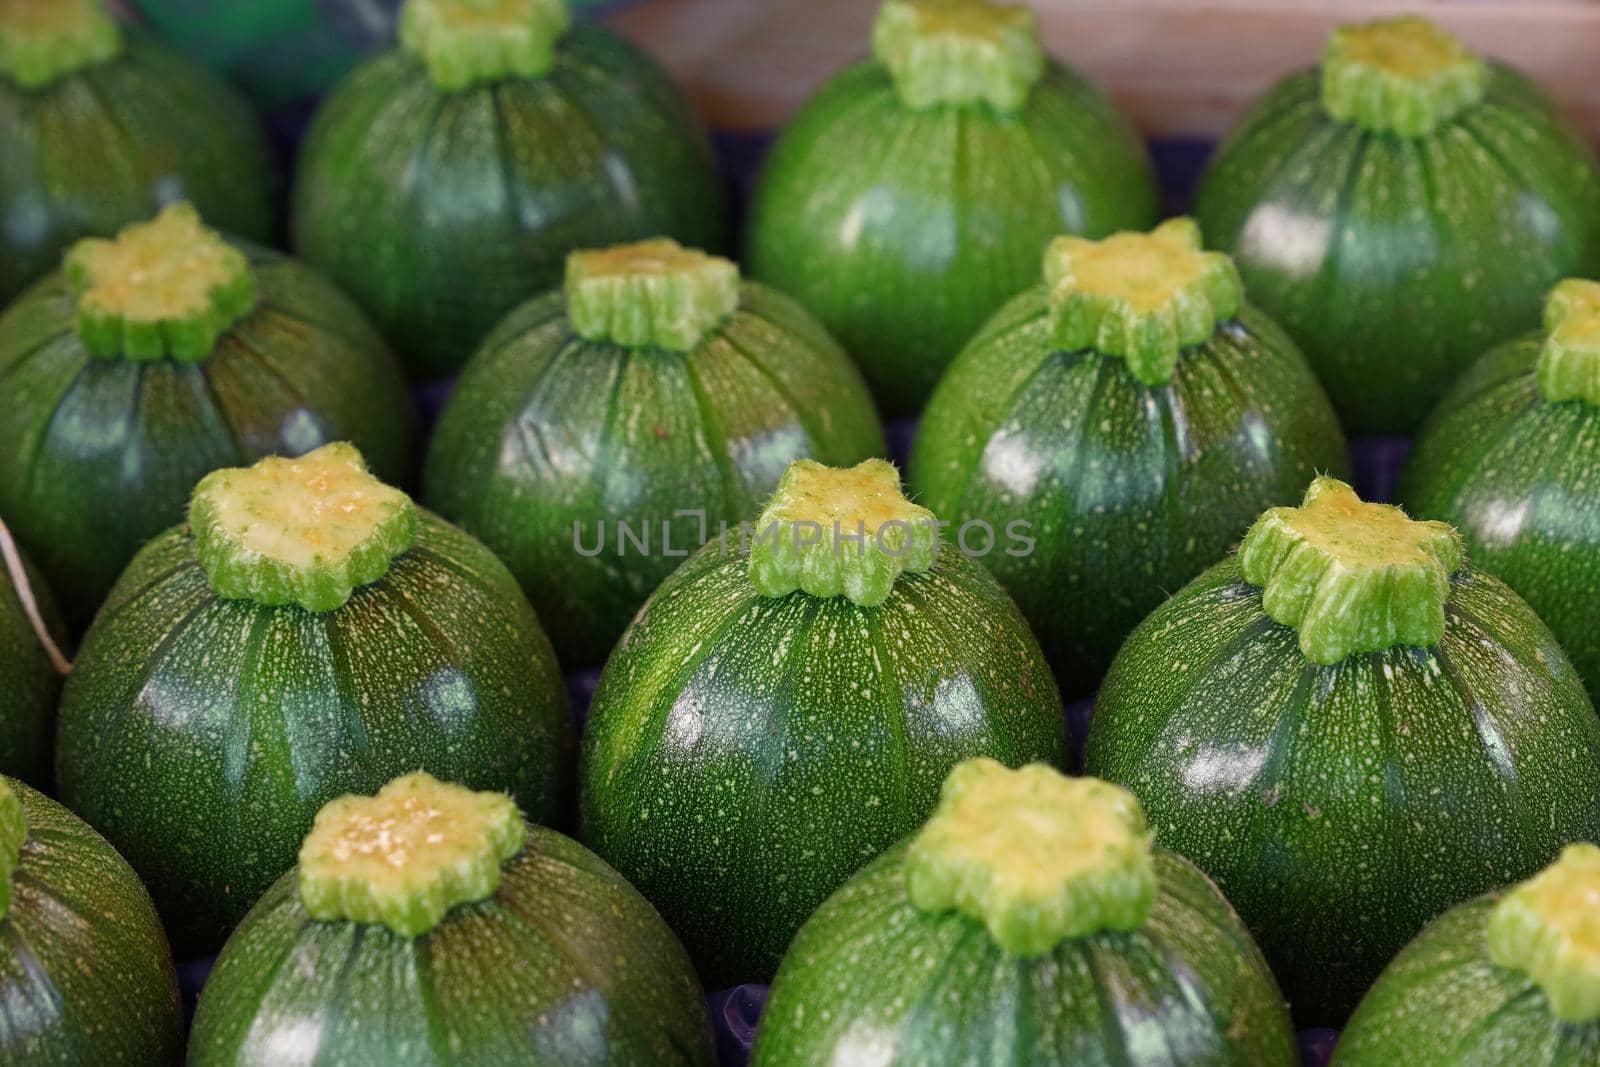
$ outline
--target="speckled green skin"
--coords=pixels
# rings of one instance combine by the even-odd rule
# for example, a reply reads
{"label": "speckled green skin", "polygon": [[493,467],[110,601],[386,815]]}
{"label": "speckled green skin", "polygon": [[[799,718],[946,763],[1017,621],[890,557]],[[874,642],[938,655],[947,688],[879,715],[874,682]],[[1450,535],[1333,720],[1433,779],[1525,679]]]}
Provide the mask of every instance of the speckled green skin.
{"label": "speckled green skin", "polygon": [[59,271],[38,284],[0,316],[0,457],[0,512],[43,570],[75,629],[86,625],[128,561],[145,541],[183,519],[194,483],[216,467],[246,465],[267,454],[299,454],[337,439],[354,442],[380,478],[404,484],[413,470],[413,412],[397,362],[358,310],[320,275],[288,257],[241,243],[255,269],[260,300],[256,310],[229,329],[203,363],[107,361],[92,357],[75,335],[73,295]]}
{"label": "speckled green skin", "polygon": [[1499,894],[1491,894],[1453,908],[1432,922],[1392,962],[1364,998],[1341,1036],[1332,1061],[1333,1067],[1395,1067],[1400,1064],[1426,1064],[1432,1067],[1590,1067],[1600,1062],[1600,1024],[1564,1025],[1551,1013],[1544,994],[1526,974],[1496,965],[1487,955],[1485,930]]}
{"label": "speckled green skin", "polygon": [[1445,520],[1461,530],[1474,563],[1506,582],[1529,602],[1557,637],[1592,695],[1600,691],[1600,514],[1600,410],[1580,400],[1551,404],[1541,398],[1534,378],[1541,342],[1535,335],[1492,349],[1462,377],[1424,426],[1400,484],[1399,498],[1414,516]]}
{"label": "speckled green skin", "polygon": [[182,1061],[182,1015],[171,953],[149,896],[126,861],[102,837],[66,808],[15,780],[11,786],[21,799],[29,830],[13,880],[15,894],[0,927],[0,1062],[35,1067],[80,1067],[97,1064],[159,1067]]}
{"label": "speckled green skin", "polygon": [[373,793],[393,777],[417,769],[479,789],[510,789],[531,819],[553,824],[562,812],[562,788],[571,756],[569,711],[553,651],[511,575],[479,542],[421,510],[417,543],[376,583],[359,589],[344,606],[328,614],[219,599],[209,589],[186,528],[178,527],[152,541],[130,565],[88,633],[62,696],[57,758],[60,797],[113,841],[148,883],[181,955],[213,950],[260,894],[291,865],[319,806],[344,792]]}
{"label": "speckled green skin", "polygon": [[956,762],[984,754],[1014,767],[1033,760],[1061,765],[1066,747],[1062,701],[1039,648],[1008,597],[981,565],[946,547],[928,573],[901,575],[887,601],[874,609],[799,592],[775,599],[756,595],[735,533],[725,556],[715,540],[684,564],[654,593],[608,662],[589,713],[581,765],[583,838],[653,901],[683,940],[709,988],[769,979],[795,931],[818,904],[868,860],[922,823],[937,803],[943,779]]}
{"label": "speckled green skin", "polygon": [[434,89],[419,60],[393,49],[358,66],[324,101],[302,147],[294,190],[293,227],[296,247],[354,295],[395,345],[415,379],[430,380],[454,374],[505,313],[559,281],[567,252],[666,235],[690,246],[716,250],[723,243],[723,194],[704,133],[678,88],[648,57],[602,27],[579,24],[563,38],[547,78],[512,80],[450,94]]}
{"label": "speckled green skin", "polygon": [[257,240],[270,240],[276,232],[276,181],[266,141],[248,104],[230,86],[163,45],[125,29],[126,46],[121,56],[67,76],[44,88],[26,91],[0,74],[0,304],[8,302],[31,282],[57,267],[64,248],[83,235],[110,235],[125,225],[149,218],[162,204],[191,200],[209,225]]}
{"label": "speckled green skin", "polygon": [[[52,754],[56,707],[61,681],[24,610],[16,588],[4,566],[0,562],[0,691],[6,695],[0,701],[0,773],[18,778],[38,788],[49,788],[53,781]],[[68,638],[51,593],[41,575],[24,556],[24,569],[39,612],[57,645],[65,650]]]}
{"label": "speckled green skin", "polygon": [[413,940],[379,926],[312,920],[299,902],[294,870],[277,880],[229,939],[201,995],[188,1048],[190,1066],[285,1063],[371,1067],[428,1067],[459,1064],[525,1064],[549,1067],[711,1067],[716,1061],[702,994],[684,950],[649,903],[595,855],[559,833],[530,826],[526,847],[503,868],[501,884],[492,899],[456,908],[434,930]]}
{"label": "speckled green skin", "polygon": [[[551,636],[568,667],[600,663],[651,591],[707,538],[717,537],[720,523],[754,519],[792,460],[810,457],[832,466],[849,466],[887,451],[870,396],[857,370],[816,321],[791,301],[766,287],[746,282],[736,314],[689,354],[584,341],[572,332],[559,291],[529,302],[502,323],[466,369],[436,427],[424,479],[426,502],[492,547],[516,574],[541,617],[562,622]],[[649,551],[621,539],[622,520],[637,538],[649,530]],[[663,522],[672,529],[665,551],[661,542]]]}
{"label": "speckled green skin", "polygon": [[882,856],[833,895],[803,927],[778,972],[757,1035],[751,1067],[809,1067],[820,1064],[869,1063],[886,1067],[1125,1067],[1130,1064],[1237,1065],[1241,1067],[1290,1067],[1298,1063],[1289,1017],[1274,980],[1244,926],[1212,883],[1182,857],[1159,851],[1154,859],[1159,888],[1149,920],[1137,932],[1096,934],[1067,941],[1045,956],[1023,960],[999,950],[982,925],[953,911],[929,916],[913,907],[906,895],[903,843]]}
{"label": "speckled green skin", "polygon": [[1600,273],[1600,174],[1587,141],[1565,123],[1533,85],[1506,67],[1492,67],[1485,99],[1419,141],[1372,133],[1330,119],[1321,108],[1317,70],[1294,73],[1269,92],[1218,151],[1198,191],[1194,210],[1208,244],[1233,255],[1251,298],[1296,337],[1327,388],[1348,432],[1354,436],[1411,432],[1470,361],[1490,346],[1537,325],[1544,294],[1560,277]]}
{"label": "speckled green skin", "polygon": [[982,104],[912,110],[902,104],[883,65],[869,60],[841,72],[801,109],[773,147],[756,192],[749,224],[746,263],[752,274],[797,298],[824,321],[861,365],[888,415],[915,414],[962,345],[1004,302],[1037,279],[1046,243],[1064,231],[1097,238],[1118,230],[1146,230],[1156,220],[1157,196],[1152,172],[1138,133],[1099,90],[1065,67],[1052,62],[1019,113],[1005,116]]}
{"label": "speckled green skin", "polygon": [[1009,303],[965,349],[942,380],[921,422],[909,475],[919,502],[957,523],[980,518],[997,531],[1021,519],[1037,543],[1027,555],[992,554],[984,559],[1027,616],[1068,695],[1093,691],[1126,635],[1161,601],[1227,552],[1269,506],[1297,503],[1317,472],[1346,476],[1346,447],[1330,403],[1294,343],[1264,315],[1248,306],[1204,344],[1183,350],[1171,383],[1154,389],[1135,381],[1124,360],[1088,351],[1065,353],[1051,345],[1047,291],[1036,285]]}
{"label": "speckled green skin", "polygon": [[1100,690],[1085,752],[1085,772],[1126,786],[1140,798],[1162,845],[1191,859],[1215,879],[1252,929],[1303,1026],[1339,1024],[1386,962],[1434,915],[1468,897],[1535,873],[1573,839],[1600,839],[1600,722],[1557,642],[1524,602],[1500,582],[1468,566],[1453,577],[1443,639],[1430,649],[1399,648],[1352,656],[1332,668],[1310,664],[1298,650],[1298,633],[1264,614],[1260,590],[1240,581],[1232,557],[1208,571],[1156,610],[1128,639]]}

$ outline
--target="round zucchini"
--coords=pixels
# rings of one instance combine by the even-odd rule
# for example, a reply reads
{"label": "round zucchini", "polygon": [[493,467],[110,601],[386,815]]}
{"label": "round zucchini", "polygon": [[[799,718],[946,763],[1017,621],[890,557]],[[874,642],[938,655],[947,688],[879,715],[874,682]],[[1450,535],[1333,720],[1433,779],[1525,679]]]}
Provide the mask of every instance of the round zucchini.
{"label": "round zucchini", "polygon": [[1045,258],[1044,277],[997,313],[945,374],[923,418],[912,455],[910,482],[922,504],[958,522],[981,519],[995,528],[1021,522],[1034,542],[1030,553],[996,553],[984,560],[1029,619],[1067,694],[1086,694],[1095,688],[1124,638],[1161,601],[1227,552],[1265,507],[1294,501],[1317,472],[1345,473],[1348,453],[1331,404],[1293,342],[1263,314],[1244,303],[1237,272],[1224,254],[1199,252],[1199,232],[1189,219],[1172,219],[1147,234],[1121,233],[1098,243],[1068,236],[1053,241]]}
{"label": "round zucchini", "polygon": [[33,1067],[81,1067],[86,1064],[122,1064],[131,1067],[167,1067],[182,1059],[182,1012],[171,954],[151,899],[128,864],[105,839],[61,805],[20,782],[0,777],[0,1005],[0,1061]]}
{"label": "round zucchini", "polygon": [[408,0],[401,15],[400,46],[367,60],[335,87],[314,118],[300,155],[293,197],[293,237],[299,251],[357,298],[400,352],[414,378],[426,381],[453,375],[499,320],[519,304],[559,282],[568,251],[664,235],[698,247],[718,247],[724,235],[723,193],[704,132],[679,89],[654,62],[620,37],[592,23],[573,25],[562,0],[501,4],[492,17],[462,0]]}
{"label": "round zucchini", "polygon": [[0,705],[0,773],[21,779],[38,788],[48,788],[53,780],[52,755],[56,705],[66,663],[55,662],[38,631],[40,624],[58,651],[67,644],[65,627],[44,579],[19,550],[17,556],[23,578],[21,584],[13,580],[9,566],[0,560],[0,690],[6,694]]}
{"label": "round zucchini", "polygon": [[779,970],[757,1032],[751,1067],[787,1067],[868,1062],[885,1067],[954,1067],[974,1063],[1072,1067],[1086,1064],[1155,1063],[1290,1067],[1299,1061],[1282,995],[1246,929],[1213,883],[1183,857],[1154,847],[1137,800],[1123,789],[1092,779],[1069,779],[1041,765],[1011,771],[987,759],[958,764],[946,781],[938,809],[920,831],[882,855],[825,902],[801,929]]}
{"label": "round zucchini", "polygon": [[114,241],[86,240],[73,247],[61,270],[38,284],[0,316],[0,388],[11,402],[0,407],[0,513],[42,568],[76,629],[84,627],[139,546],[178,521],[195,483],[210,470],[276,453],[297,455],[332,440],[354,440],[386,479],[405,481],[413,470],[413,416],[400,368],[354,306],[321,277],[293,259],[221,236],[203,225],[189,205],[172,205],[150,222],[126,228]]}
{"label": "round zucchini", "polygon": [[191,200],[217,227],[262,242],[274,237],[276,180],[265,140],[248,105],[230,86],[157,42],[119,28],[96,0],[13,0],[0,6],[0,305],[56,266],[63,250],[80,237],[111,233],[174,201]]}
{"label": "round zucchini", "polygon": [[1219,149],[1198,191],[1195,210],[1208,244],[1233,254],[1252,299],[1295,336],[1316,369],[1351,435],[1411,432],[1475,355],[1536,325],[1542,294],[1563,276],[1600,273],[1600,173],[1588,141],[1564,121],[1539,90],[1517,72],[1479,59],[1454,38],[1418,16],[1404,17],[1336,30],[1319,67],[1290,75],[1267,93]]}
{"label": "round zucchini", "polygon": [[376,796],[342,797],[322,808],[299,854],[299,865],[276,881],[229,938],[201,994],[188,1047],[190,1067],[281,1062],[292,1047],[294,1062],[407,1067],[459,1064],[711,1067],[716,1061],[701,990],[681,945],[645,899],[593,854],[559,833],[524,823],[513,801],[501,793],[476,793],[416,771],[386,785]]}
{"label": "round zucchini", "polygon": [[857,869],[919,824],[934,806],[944,774],[963,758],[986,754],[1009,764],[1065,760],[1065,718],[1058,691],[1026,622],[983,566],[948,545],[939,551],[932,514],[903,500],[895,468],[878,459],[841,471],[804,460],[792,464],[760,520],[691,556],[650,598],[606,664],[586,725],[581,766],[582,838],[650,897],[684,941],[709,989],[768,979],[804,919]]}
{"label": "round zucchini", "polygon": [[564,664],[600,664],[652,589],[720,527],[755,517],[791,460],[808,457],[840,466],[885,453],[884,439],[865,386],[850,360],[807,313],[772,289],[740,280],[733,263],[658,240],[571,256],[565,286],[521,307],[498,328],[466,368],[435,430],[424,478],[424,501],[494,549],[518,577],[540,617],[564,621],[552,636]]}
{"label": "round zucchini", "polygon": [[1596,957],[1595,910],[1600,898],[1600,849],[1587,843],[1568,846],[1558,860],[1526,883],[1458,905],[1428,925],[1387,968],[1361,1002],[1336,1047],[1331,1067],[1380,1067],[1425,1063],[1433,1067],[1586,1067],[1600,1061],[1600,957]]}
{"label": "round zucchini", "polygon": [[772,148],[754,197],[745,260],[752,274],[800,300],[827,325],[861,364],[887,415],[915,414],[947,364],[993,311],[1036,279],[1039,257],[1050,237],[1063,231],[1094,236],[1151,225],[1156,219],[1157,193],[1151,168],[1138,133],[1098,88],[1044,54],[1030,9],[976,0],[886,0],[878,11],[872,57],[839,73],[802,107]]}
{"label": "round zucchini", "polygon": [[148,883],[180,953],[212,951],[262,892],[289,867],[318,807],[341,792],[374,789],[395,775],[418,767],[481,788],[509,789],[533,819],[550,824],[561,815],[571,727],[559,670],[547,639],[509,572],[479,543],[369,476],[353,446],[336,442],[295,460],[268,458],[250,468],[215,470],[196,488],[187,523],[156,537],[135,557],[85,638],[61,702],[57,760],[60,796],[116,844]]}
{"label": "round zucchini", "polygon": [[1600,464],[1600,342],[1600,283],[1573,279],[1560,282],[1547,300],[1546,331],[1503,344],[1482,357],[1446,396],[1424,426],[1400,484],[1399,495],[1416,514],[1447,521],[1461,530],[1475,563],[1507,583],[1535,609],[1561,643],[1592,695],[1600,691],[1600,522],[1600,488],[1593,481]]}
{"label": "round zucchini", "polygon": [[1600,836],[1600,722],[1557,642],[1529,607],[1506,586],[1464,561],[1458,534],[1443,523],[1410,521],[1398,508],[1361,502],[1344,483],[1319,477],[1300,508],[1273,508],[1252,528],[1238,551],[1164,603],[1128,638],[1100,692],[1085,752],[1085,771],[1126,786],[1139,796],[1164,846],[1186,855],[1216,880],[1255,934],[1303,1025],[1339,1025],[1383,966],[1429,919],[1453,904],[1541,868],[1569,841]]}

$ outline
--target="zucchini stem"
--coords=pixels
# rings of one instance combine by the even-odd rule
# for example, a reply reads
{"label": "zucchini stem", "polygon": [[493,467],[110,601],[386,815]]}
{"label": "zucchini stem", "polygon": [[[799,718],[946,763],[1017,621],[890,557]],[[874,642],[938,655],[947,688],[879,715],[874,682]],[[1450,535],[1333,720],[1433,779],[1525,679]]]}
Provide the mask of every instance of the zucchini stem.
{"label": "zucchini stem", "polygon": [[1395,646],[1430,647],[1443,636],[1450,576],[1464,564],[1462,541],[1456,530],[1443,522],[1410,520],[1398,507],[1361,501],[1350,485],[1326,476],[1313,480],[1300,507],[1276,507],[1264,513],[1245,536],[1238,553],[1238,570],[1244,581],[1263,588],[1263,609],[1274,621],[1298,629],[1300,650],[1310,662],[1332,666],[1354,653],[1373,652]]}
{"label": "zucchini stem", "polygon": [[651,347],[680,352],[692,351],[738,308],[740,279],[738,268],[727,259],[684,247],[669,239],[655,239],[598,250],[571,252],[566,261],[564,292],[569,320],[580,337],[635,348]]}
{"label": "zucchini stem", "polygon": [[1321,66],[1321,98],[1324,109],[1335,120],[1352,123],[1374,132],[1395,134],[1406,138],[1422,138],[1483,98],[1489,74],[1484,60],[1453,35],[1421,15],[1402,16],[1345,26],[1334,31],[1327,42]]}
{"label": "zucchini stem", "polygon": [[556,45],[572,23],[565,0],[407,0],[401,14],[399,28],[400,46],[423,61],[431,81],[440,91],[453,92],[510,79],[544,77],[554,66]]}
{"label": "zucchini stem", "polygon": [[1568,844],[1557,860],[1533,878],[1513,888],[1495,905],[1488,922],[1487,941],[1490,958],[1498,965],[1526,973],[1544,991],[1553,1015],[1566,1024],[1581,1025],[1600,1021],[1600,849],[1589,843]]}
{"label": "zucchini stem", "polygon": [[76,71],[105,62],[121,53],[122,39],[119,28],[98,0],[0,0],[0,74],[27,90],[41,89]]}
{"label": "zucchini stem", "polygon": [[1007,114],[1021,109],[1044,71],[1045,61],[1034,12],[1024,5],[993,3],[982,0],[885,0],[878,10],[873,33],[873,55],[888,70],[902,103],[913,109],[982,103]]}
{"label": "zucchini stem", "polygon": [[1559,282],[1548,296],[1544,311],[1545,338],[1536,367],[1536,383],[1543,398],[1553,404],[1575,399],[1600,407],[1600,282],[1573,278]]}
{"label": "zucchini stem", "polygon": [[1144,925],[1157,893],[1152,850],[1153,837],[1138,799],[1125,789],[1095,778],[1069,778],[1041,763],[1013,770],[989,758],[975,758],[957,765],[945,780],[938,807],[907,848],[905,865],[908,894],[914,907],[930,915],[955,910],[983,924],[999,947],[1016,956],[1031,957],[1048,953],[1063,941],[1104,931],[1128,931]]}

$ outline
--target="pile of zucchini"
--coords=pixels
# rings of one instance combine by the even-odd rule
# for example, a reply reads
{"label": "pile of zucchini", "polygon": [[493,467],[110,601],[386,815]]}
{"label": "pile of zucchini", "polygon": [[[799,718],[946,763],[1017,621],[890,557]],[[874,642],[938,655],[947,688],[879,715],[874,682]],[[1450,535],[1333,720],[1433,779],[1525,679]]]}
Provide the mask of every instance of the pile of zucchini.
{"label": "pile of zucchini", "polygon": [[[706,133],[674,82],[638,48],[556,0],[404,0],[391,44],[359,62],[349,55],[357,4],[261,4],[336,49],[290,78],[232,37],[190,36],[179,4],[149,4],[151,20],[281,103],[334,78],[290,167],[280,168],[245,97],[96,0],[0,0],[0,1062],[20,1064],[717,1064],[706,990],[771,985],[749,1057],[754,1065],[1288,1065],[1337,1028],[1336,1066],[1600,1065],[1600,487],[1600,255],[1600,164],[1536,86],[1424,18],[1407,14],[1334,30],[1319,61],[1273,86],[1215,152],[1188,215],[1164,219],[1145,144],[1103,92],[1046,53],[1030,9],[986,0],[882,0],[866,58],[828,79],[778,136],[738,228]],[[1363,498],[1346,436],[1415,439],[1393,500]],[[1087,731],[1069,729],[1070,704],[1094,698]]]}

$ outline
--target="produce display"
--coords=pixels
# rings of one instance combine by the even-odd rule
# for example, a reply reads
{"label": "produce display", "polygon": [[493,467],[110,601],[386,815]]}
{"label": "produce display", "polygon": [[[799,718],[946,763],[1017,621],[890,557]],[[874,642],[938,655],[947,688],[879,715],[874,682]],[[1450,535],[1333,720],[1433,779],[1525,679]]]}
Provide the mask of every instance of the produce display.
{"label": "produce display", "polygon": [[191,200],[215,226],[257,241],[272,238],[276,225],[275,176],[265,140],[247,104],[228,85],[143,33],[121,29],[95,0],[0,0],[0,304],[57,266],[62,251],[79,237],[108,234],[172,201]]}
{"label": "produce display", "polygon": [[1057,237],[1044,258],[1043,277],[997,313],[950,367],[925,411],[912,457],[911,484],[920,503],[959,523],[979,518],[994,528],[1024,521],[1035,544],[1029,554],[996,554],[985,561],[1029,620],[1067,693],[1085,694],[1094,690],[1125,636],[1161,601],[1227,552],[1265,507],[1294,501],[1317,472],[1345,473],[1348,462],[1340,427],[1324,392],[1292,341],[1264,315],[1245,303],[1238,274],[1225,254],[1199,251],[1200,235],[1191,219],[1167,220],[1148,234],[1121,233],[1102,241]]}
{"label": "produce display", "polygon": [[1255,934],[1302,1025],[1338,1025],[1391,957],[1442,909],[1540,869],[1570,841],[1600,837],[1600,720],[1556,640],[1523,600],[1464,556],[1458,533],[1444,523],[1413,520],[1392,506],[1362,502],[1345,484],[1324,476],[1311,484],[1302,507],[1271,508],[1250,530],[1238,550],[1159,606],[1125,643],[1100,690],[1083,761],[1087,772],[1128,787],[1139,797],[1164,847],[1180,853],[1214,878]]}
{"label": "produce display", "polygon": [[959,763],[946,780],[937,809],[921,829],[874,861],[823,904],[801,930],[778,972],[754,1047],[753,1067],[797,1067],[868,1062],[856,1052],[862,1033],[874,1034],[875,1063],[1081,1065],[1143,1062],[1283,1067],[1299,1063],[1283,998],[1248,932],[1213,883],[1184,858],[1156,847],[1137,800],[1124,789],[1090,778],[1070,779],[1041,764],[1011,771],[989,759]]}
{"label": "produce display", "polygon": [[676,86],[649,58],[619,37],[593,24],[572,24],[563,0],[513,0],[493,5],[452,0],[408,0],[402,10],[398,46],[363,63],[336,86],[317,113],[300,154],[293,196],[293,237],[298,251],[356,297],[401,354],[414,378],[425,381],[454,374],[502,315],[560,281],[565,256],[572,249],[665,235],[698,247],[718,247],[725,227],[722,198],[704,133]]}
{"label": "produce display", "polygon": [[127,1064],[136,1067],[163,1067],[181,1059],[182,1017],[172,957],[150,898],[129,866],[101,836],[64,807],[21,782],[0,776],[0,1006],[0,1062],[37,1067],[81,1067],[86,1064]]}
{"label": "produce display", "polygon": [[423,499],[495,550],[518,577],[540,617],[563,621],[551,635],[567,667],[600,664],[651,591],[722,525],[753,519],[792,460],[806,458],[846,466],[885,452],[883,436],[860,373],[821,326],[789,298],[756,282],[742,281],[734,264],[660,239],[570,256],[564,286],[520,307],[494,331],[465,370],[435,430],[425,474]]}
{"label": "produce display", "polygon": [[45,641],[61,646],[66,643],[66,632],[52,597],[41,575],[19,551],[15,562],[22,568],[22,582],[13,581],[8,567],[0,562],[0,693],[0,774],[18,778],[40,789],[47,789],[53,780],[52,759],[55,713],[62,675],[59,664],[53,661]]}
{"label": "produce display", "polygon": [[332,440],[354,440],[385,479],[406,480],[413,466],[413,418],[400,371],[390,352],[351,303],[315,272],[282,254],[227,238],[203,224],[191,205],[165,207],[154,220],[125,228],[114,240],[88,239],[73,246],[61,266],[0,314],[0,387],[8,402],[0,405],[0,514],[41,568],[75,628],[85,627],[126,565],[143,543],[180,520],[194,485],[210,470],[276,453],[300,454]]}
{"label": "produce display", "polygon": [[[1600,342],[1600,162],[1533,82],[1401,7],[1331,33],[1319,63],[1273,86],[1221,146],[1142,138],[1102,92],[1049,56],[1044,39],[1092,59],[1143,117],[1170,95],[1118,69],[1145,56],[1147,18],[979,0],[740,5],[487,0],[0,0],[0,1064],[714,1067],[1600,1067]],[[1291,69],[1282,17],[1262,6],[1237,55],[1209,55],[1241,16],[1209,17],[1178,65],[1241,63],[1234,83],[1194,79],[1156,128],[1184,128],[1257,71]],[[657,46],[724,127],[713,144],[681,88],[644,52]],[[1482,46],[1508,13],[1436,7]],[[736,122],[812,92],[774,139]],[[871,25],[870,56],[840,71],[840,46]],[[1551,7],[1539,33],[1583,19]]]}
{"label": "produce display", "polygon": [[989,756],[1011,765],[1063,762],[1066,744],[1062,703],[1041,651],[1013,603],[980,562],[949,546],[937,551],[931,513],[904,500],[895,468],[881,459],[838,470],[802,459],[791,466],[749,535],[711,541],[662,583],[622,638],[605,667],[586,725],[581,770],[581,838],[649,897],[679,934],[709,988],[770,977],[791,938],[814,908],[862,865],[911,830],[932,810],[947,771],[966,757]]}
{"label": "produce display", "polygon": [[548,825],[560,819],[571,752],[569,715],[554,655],[537,619],[504,566],[484,546],[371,476],[353,446],[335,442],[297,459],[267,458],[250,468],[214,470],[197,486],[186,522],[151,540],[125,571],[84,641],[61,701],[57,759],[60,796],[121,849],[150,888],[180,954],[213,950],[264,891],[289,867],[318,807],[347,790],[372,791],[394,776],[418,768],[478,788],[509,789],[530,818]]}
{"label": "produce display", "polygon": [[1424,426],[1398,493],[1417,515],[1448,521],[1462,532],[1473,560],[1517,590],[1550,626],[1592,694],[1600,694],[1600,487],[1595,476],[1600,467],[1600,283],[1570,278],[1555,286],[1546,303],[1544,332],[1514,340],[1487,353],[1460,378]]}
{"label": "produce display", "polygon": [[1426,1063],[1441,1067],[1550,1067],[1591,1064],[1600,1060],[1600,962],[1595,953],[1595,907],[1600,898],[1600,848],[1584,843],[1568,846],[1559,859],[1527,882],[1458,906],[1431,923],[1384,971],[1351,1019],[1334,1056],[1334,1067],[1392,1067],[1396,1064]]}
{"label": "produce display", "polygon": [[1197,194],[1195,212],[1208,243],[1233,255],[1251,298],[1293,334],[1326,386],[1349,434],[1409,433],[1478,353],[1536,326],[1542,294],[1564,276],[1600,273],[1600,176],[1593,150],[1523,74],[1481,58],[1447,32],[1415,15],[1339,29],[1331,36],[1320,66],[1290,75],[1265,95],[1219,149]]}
{"label": "produce display", "polygon": [[837,74],[800,109],[771,149],[751,208],[745,257],[753,275],[798,299],[828,326],[858,361],[888,414],[915,414],[964,343],[1003,303],[1037,280],[1039,258],[1050,238],[1062,231],[1096,237],[1154,223],[1158,198],[1146,152],[1134,128],[1095,86],[1044,54],[1031,9],[975,0],[886,0],[878,10],[871,57]]}
{"label": "produce display", "polygon": [[708,1067],[715,1062],[701,990],[682,948],[652,907],[612,869],[568,837],[523,821],[515,803],[502,793],[476,792],[417,772],[395,779],[373,796],[342,796],[323,807],[299,852],[299,864],[274,883],[232,934],[199,1001],[187,1056],[191,1066],[282,1063],[285,1048],[294,1048],[295,1062],[386,1065],[485,1064]]}

